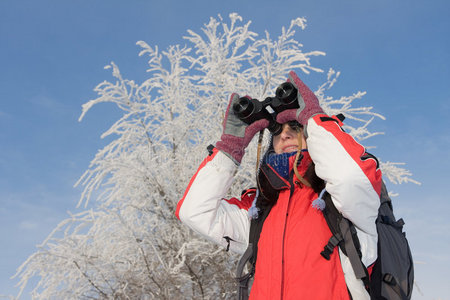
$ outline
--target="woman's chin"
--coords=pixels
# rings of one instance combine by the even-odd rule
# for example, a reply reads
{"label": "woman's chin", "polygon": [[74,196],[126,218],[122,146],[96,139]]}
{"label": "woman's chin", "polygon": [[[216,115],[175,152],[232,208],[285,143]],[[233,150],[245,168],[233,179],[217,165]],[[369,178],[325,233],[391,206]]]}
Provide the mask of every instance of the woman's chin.
{"label": "woman's chin", "polygon": [[298,148],[296,147],[288,147],[284,149],[283,148],[283,153],[288,153],[297,152]]}

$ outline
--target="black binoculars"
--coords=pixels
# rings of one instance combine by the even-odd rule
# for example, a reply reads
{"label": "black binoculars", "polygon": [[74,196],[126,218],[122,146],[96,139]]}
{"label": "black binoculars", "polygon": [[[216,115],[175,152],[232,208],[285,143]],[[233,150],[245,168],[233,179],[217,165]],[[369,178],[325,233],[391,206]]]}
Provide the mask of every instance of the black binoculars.
{"label": "black binoculars", "polygon": [[[297,99],[297,89],[291,82],[285,82],[276,89],[275,97],[268,97],[262,102],[257,99],[249,99],[245,97],[241,97],[238,102],[233,105],[233,111],[238,118],[247,124],[250,124],[261,119],[267,119],[269,122],[268,130],[275,135],[281,133],[282,125],[276,122],[276,115],[281,112],[287,109],[291,109],[300,108]],[[268,112],[267,107],[271,108],[273,112]]]}

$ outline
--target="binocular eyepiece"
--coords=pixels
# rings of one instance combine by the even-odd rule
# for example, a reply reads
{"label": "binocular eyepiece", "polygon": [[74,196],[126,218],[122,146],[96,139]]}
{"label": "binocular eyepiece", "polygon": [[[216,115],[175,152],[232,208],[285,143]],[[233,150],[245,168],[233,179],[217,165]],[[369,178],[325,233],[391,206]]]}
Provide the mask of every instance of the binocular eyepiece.
{"label": "binocular eyepiece", "polygon": [[[291,82],[285,82],[276,89],[275,97],[268,97],[262,102],[257,99],[249,99],[245,97],[241,97],[238,102],[234,104],[232,108],[236,116],[241,120],[247,124],[250,124],[258,120],[263,119],[269,120],[269,124],[268,128],[271,133],[275,135],[281,133],[281,124],[276,122],[276,115],[281,112],[287,109],[291,109],[300,108],[297,99],[297,89]],[[271,108],[273,112],[268,112],[267,107]]]}

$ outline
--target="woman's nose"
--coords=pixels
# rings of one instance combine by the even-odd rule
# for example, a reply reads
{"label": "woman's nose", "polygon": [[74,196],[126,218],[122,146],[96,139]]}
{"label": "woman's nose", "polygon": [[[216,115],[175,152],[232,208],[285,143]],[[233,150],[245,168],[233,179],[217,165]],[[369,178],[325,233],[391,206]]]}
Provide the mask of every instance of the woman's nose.
{"label": "woman's nose", "polygon": [[282,130],[281,134],[280,134],[282,139],[287,139],[292,138],[291,134],[290,133],[289,126],[286,124],[284,124]]}

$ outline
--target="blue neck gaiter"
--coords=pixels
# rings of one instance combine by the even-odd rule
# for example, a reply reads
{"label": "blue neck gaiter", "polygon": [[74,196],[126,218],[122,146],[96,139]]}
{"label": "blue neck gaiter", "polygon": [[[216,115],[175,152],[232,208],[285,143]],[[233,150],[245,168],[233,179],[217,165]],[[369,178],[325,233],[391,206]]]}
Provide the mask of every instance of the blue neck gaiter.
{"label": "blue neck gaiter", "polygon": [[280,176],[287,180],[289,177],[289,158],[294,155],[298,152],[291,152],[289,153],[284,153],[280,154],[272,153],[274,154],[269,154],[267,158],[266,159],[266,163],[272,167]]}

